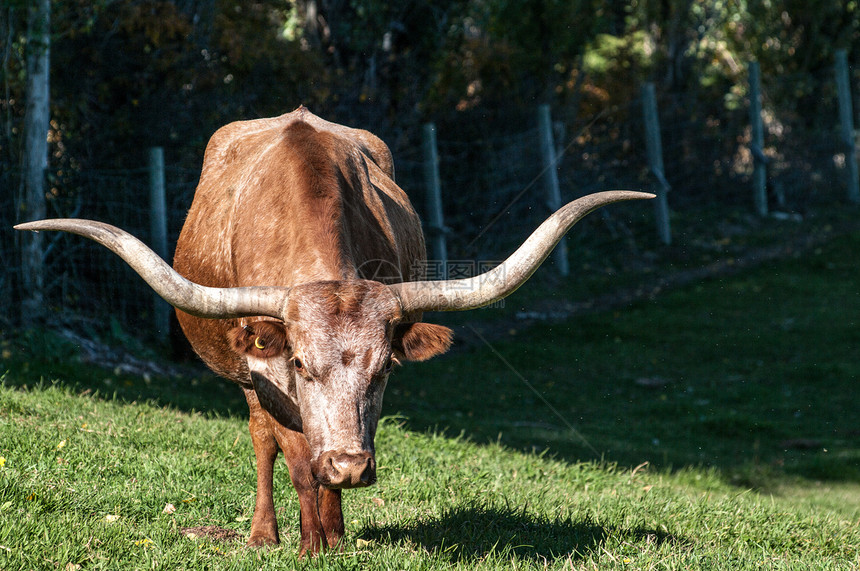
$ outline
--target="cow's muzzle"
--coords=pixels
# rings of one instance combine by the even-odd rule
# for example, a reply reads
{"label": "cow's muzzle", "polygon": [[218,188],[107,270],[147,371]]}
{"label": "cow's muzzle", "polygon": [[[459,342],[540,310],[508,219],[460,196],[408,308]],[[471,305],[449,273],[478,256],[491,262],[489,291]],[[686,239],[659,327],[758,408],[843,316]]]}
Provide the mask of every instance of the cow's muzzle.
{"label": "cow's muzzle", "polygon": [[374,484],[376,480],[376,464],[372,452],[347,453],[338,451],[327,451],[322,453],[318,459],[312,463],[312,470],[317,481],[325,487],[336,489],[342,489],[364,487]]}

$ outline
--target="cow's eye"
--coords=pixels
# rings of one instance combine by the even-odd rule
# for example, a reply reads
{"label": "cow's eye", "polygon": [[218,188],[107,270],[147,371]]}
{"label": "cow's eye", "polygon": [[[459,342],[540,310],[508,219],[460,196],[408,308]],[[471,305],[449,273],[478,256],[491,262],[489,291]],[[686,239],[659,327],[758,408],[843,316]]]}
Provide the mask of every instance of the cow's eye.
{"label": "cow's eye", "polygon": [[383,372],[384,374],[388,374],[392,371],[393,365],[393,360],[391,356],[389,356],[385,363],[384,367],[383,368]]}
{"label": "cow's eye", "polygon": [[303,372],[304,370],[304,366],[301,360],[297,357],[293,359],[293,364],[297,371],[299,372]]}

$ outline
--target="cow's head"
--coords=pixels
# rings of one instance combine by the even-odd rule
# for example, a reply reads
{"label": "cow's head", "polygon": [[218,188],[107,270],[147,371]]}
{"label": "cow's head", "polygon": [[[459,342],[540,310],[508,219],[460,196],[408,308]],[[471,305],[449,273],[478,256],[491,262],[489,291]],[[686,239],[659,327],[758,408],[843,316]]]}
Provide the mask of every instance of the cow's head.
{"label": "cow's head", "polygon": [[452,332],[448,328],[432,324],[404,322],[399,301],[388,287],[377,281],[309,282],[291,289],[283,321],[261,320],[248,322],[231,330],[229,336],[232,348],[246,357],[255,390],[262,406],[284,425],[304,432],[311,448],[312,472],[319,483],[332,488],[362,487],[376,482],[374,439],[388,377],[396,363],[408,360],[424,360],[444,352],[450,347]]}

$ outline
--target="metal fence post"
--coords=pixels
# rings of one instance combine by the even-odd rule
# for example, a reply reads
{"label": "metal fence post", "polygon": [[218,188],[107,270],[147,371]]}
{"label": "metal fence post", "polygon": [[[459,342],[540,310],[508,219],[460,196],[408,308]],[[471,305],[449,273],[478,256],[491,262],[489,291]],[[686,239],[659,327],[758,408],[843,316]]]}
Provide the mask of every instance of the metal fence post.
{"label": "metal fence post", "polygon": [[[547,205],[551,213],[562,207],[557,170],[557,160],[552,128],[550,109],[549,104],[543,104],[538,107],[538,123],[541,154],[543,159],[543,178],[546,191]],[[558,271],[561,276],[569,275],[566,240],[562,238],[555,248],[552,254]]]}
{"label": "metal fence post", "polygon": [[751,136],[750,149],[753,157],[754,165],[753,181],[754,187],[754,202],[757,213],[761,216],[767,216],[768,210],[766,187],[766,171],[768,159],[764,153],[764,132],[761,114],[761,102],[760,69],[758,62],[752,60],[749,64],[749,96],[750,102],[749,107],[751,126]]}
{"label": "metal fence post", "polygon": [[435,124],[431,122],[423,125],[423,163],[425,183],[427,191],[428,231],[430,238],[433,260],[441,265],[444,276],[432,276],[436,279],[445,279],[447,275],[447,252],[446,237],[447,229],[444,224],[444,218],[442,205],[441,188]]}
{"label": "metal fence post", "polygon": [[852,106],[850,79],[846,50],[840,49],[835,51],[835,75],[838,92],[839,113],[843,143],[845,152],[847,176],[848,200],[855,203],[860,202],[860,175],[858,175],[858,167],[854,134],[853,105]]}
{"label": "metal fence post", "polygon": [[671,244],[671,233],[667,195],[671,187],[665,177],[659,119],[655,93],[655,86],[651,81],[642,85],[641,93],[647,155],[650,170],[657,180],[659,185],[655,192],[657,199],[655,204],[657,232],[659,237],[663,244],[667,245]]}
{"label": "metal fence post", "polygon": [[[150,215],[151,247],[159,256],[166,260],[168,256],[167,237],[167,223],[165,189],[164,157],[163,148],[159,147],[151,147],[148,154],[148,162],[150,197]],[[169,333],[170,305],[156,295],[154,299],[153,312],[153,323],[156,334],[166,338]]]}

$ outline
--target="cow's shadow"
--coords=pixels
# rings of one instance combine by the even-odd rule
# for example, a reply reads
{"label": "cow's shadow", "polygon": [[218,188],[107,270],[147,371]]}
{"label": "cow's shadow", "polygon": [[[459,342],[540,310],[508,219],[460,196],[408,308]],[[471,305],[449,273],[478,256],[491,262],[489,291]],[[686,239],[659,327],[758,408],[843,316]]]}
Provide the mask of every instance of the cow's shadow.
{"label": "cow's shadow", "polygon": [[491,507],[472,504],[449,509],[440,516],[419,519],[405,524],[369,525],[359,533],[358,538],[381,545],[411,544],[455,563],[470,563],[497,556],[503,559],[514,557],[523,560],[545,562],[561,558],[577,560],[587,558],[612,537],[612,542],[646,542],[658,544],[669,543],[681,545],[688,544],[688,540],[663,531],[645,527],[603,526],[588,518],[562,517],[552,520],[536,516],[528,512],[527,508]]}

